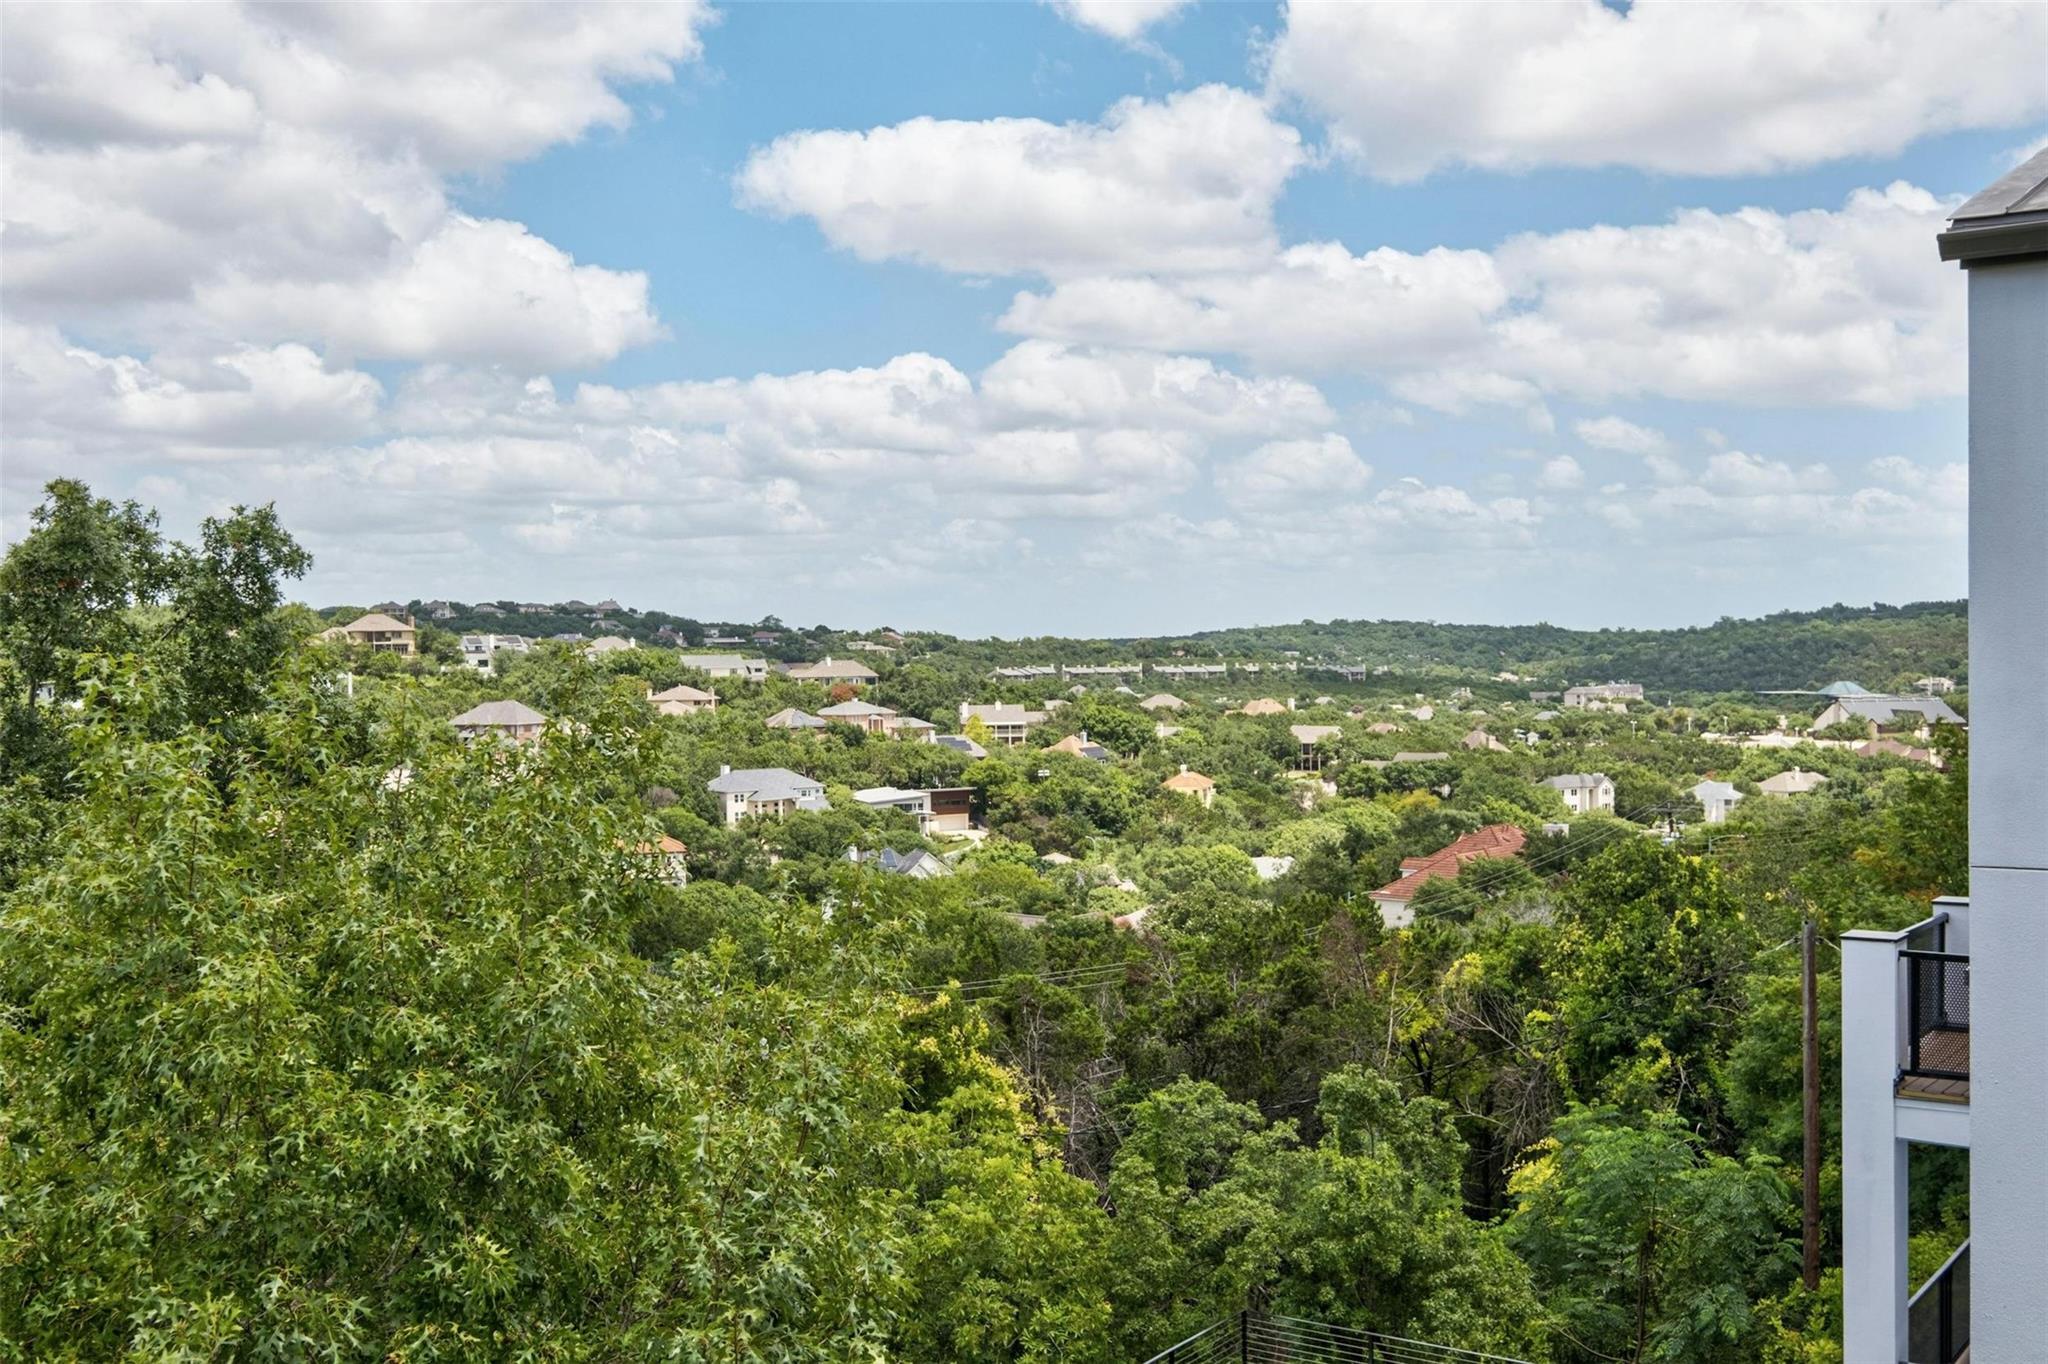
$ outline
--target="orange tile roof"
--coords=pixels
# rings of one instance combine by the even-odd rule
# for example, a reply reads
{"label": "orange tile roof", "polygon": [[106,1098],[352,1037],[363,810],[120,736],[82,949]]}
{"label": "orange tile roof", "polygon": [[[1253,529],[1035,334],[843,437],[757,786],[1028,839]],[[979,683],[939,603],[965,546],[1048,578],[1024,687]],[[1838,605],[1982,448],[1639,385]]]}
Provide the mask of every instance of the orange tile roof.
{"label": "orange tile roof", "polygon": [[1404,903],[1412,899],[1421,885],[1434,878],[1456,876],[1467,863],[1478,859],[1511,857],[1520,852],[1526,844],[1526,835],[1520,827],[1510,824],[1489,825],[1460,838],[1431,855],[1404,859],[1401,864],[1402,876],[1371,893],[1369,897],[1375,901],[1388,900]]}

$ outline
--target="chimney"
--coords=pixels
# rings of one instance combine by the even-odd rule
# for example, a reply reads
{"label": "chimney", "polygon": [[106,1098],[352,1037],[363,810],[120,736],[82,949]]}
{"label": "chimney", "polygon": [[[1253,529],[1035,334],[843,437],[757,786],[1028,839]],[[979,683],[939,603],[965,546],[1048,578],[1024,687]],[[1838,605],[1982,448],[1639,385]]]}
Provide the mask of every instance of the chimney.
{"label": "chimney", "polygon": [[1179,770],[1181,774],[1186,774],[1189,770],[1189,766],[1185,763],[1181,763],[1179,766]]}
{"label": "chimney", "polygon": [[729,776],[732,770],[729,764],[721,764],[719,770],[719,777]]}
{"label": "chimney", "polygon": [[1287,702],[1287,709],[1291,712],[1295,711],[1296,707],[1296,701],[1294,697],[1290,696]]}

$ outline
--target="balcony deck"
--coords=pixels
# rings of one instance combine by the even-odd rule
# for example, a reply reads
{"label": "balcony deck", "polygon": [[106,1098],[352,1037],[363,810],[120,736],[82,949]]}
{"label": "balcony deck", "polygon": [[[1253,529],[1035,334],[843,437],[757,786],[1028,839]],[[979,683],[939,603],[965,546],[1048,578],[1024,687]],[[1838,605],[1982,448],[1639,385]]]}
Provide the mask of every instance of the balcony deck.
{"label": "balcony deck", "polygon": [[1952,1103],[1967,1104],[1970,1096],[1969,1067],[1969,1034],[1967,1030],[1935,1029],[1923,1033],[1919,1040],[1918,1053],[1921,1065],[1927,1069],[1952,1072],[1963,1078],[1950,1078],[1904,1073],[1896,1084],[1897,1097]]}

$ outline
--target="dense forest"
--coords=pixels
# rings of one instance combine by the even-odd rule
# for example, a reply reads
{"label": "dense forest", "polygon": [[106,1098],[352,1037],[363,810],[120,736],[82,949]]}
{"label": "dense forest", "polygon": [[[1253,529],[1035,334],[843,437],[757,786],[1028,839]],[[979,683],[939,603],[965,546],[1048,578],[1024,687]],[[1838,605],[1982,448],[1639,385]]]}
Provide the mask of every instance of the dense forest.
{"label": "dense forest", "polygon": [[[0,568],[0,1255],[0,1356],[41,1359],[1141,1361],[1218,1317],[1255,1308],[1547,1364],[1840,1362],[1837,959],[1822,952],[1823,1266],[1816,1288],[1800,1281],[1799,931],[1903,926],[1966,885],[1965,735],[1935,731],[1941,764],[1838,744],[1764,748],[1704,737],[1774,731],[1779,717],[1739,697],[1539,717],[1523,686],[1456,688],[1421,666],[1529,669],[1714,689],[1962,670],[1960,606],[1831,612],[1649,635],[1338,624],[1210,636],[1161,647],[1381,657],[1407,672],[1353,683],[1288,671],[1232,676],[1149,710],[1111,679],[992,682],[985,647],[912,632],[860,699],[954,730],[961,701],[1030,700],[1048,715],[1020,748],[915,743],[835,721],[811,732],[766,727],[770,714],[824,709],[856,688],[710,678],[671,648],[498,654],[493,675],[319,641],[325,618],[285,598],[310,561],[268,508],[235,509],[177,545],[146,511],[58,482]],[[727,822],[709,784],[725,769],[787,768],[817,779],[831,808]],[[1935,1152],[1913,1178],[1916,1282],[1966,1236],[1964,1179]],[[1483,828],[1515,830],[1520,850],[1426,882],[1396,928],[1369,897],[1415,859]],[[981,836],[952,839],[855,795],[874,788],[969,789]],[[462,739],[449,719],[500,697],[548,717],[530,743]],[[1544,777],[1598,771],[1614,781],[1614,810],[1574,815]],[[1744,793],[1727,824],[1707,824],[1690,788],[1709,775]],[[648,694],[684,682],[717,696],[715,711],[659,715]],[[1757,783],[1794,765],[1828,777],[1811,795],[1773,799]],[[929,879],[881,870],[876,849],[933,854]],[[1165,785],[1191,771],[1214,781],[1206,800]],[[686,845],[687,882],[655,850]],[[1085,732],[1097,756],[1052,748]]]}
{"label": "dense forest", "polygon": [[[980,667],[1204,660],[1293,661],[1304,667],[1384,668],[1404,676],[1512,673],[1549,686],[1624,679],[1671,697],[1750,691],[1812,689],[1840,679],[1855,679],[1873,690],[1909,689],[1914,679],[1931,674],[1961,680],[1967,675],[1967,602],[1945,601],[1782,612],[1758,619],[1723,619],[1707,626],[1657,630],[1571,630],[1549,625],[1505,626],[1346,620],[1228,629],[1177,637],[1079,640],[1051,636],[1016,640],[972,640],[915,632],[911,651]],[[756,624],[708,624],[658,611],[551,612],[535,616],[482,616],[456,602],[448,619],[431,623],[446,631],[612,634],[658,644],[665,626],[684,647],[699,647],[710,637],[747,638],[746,651],[774,658],[802,659],[861,636],[825,625],[791,630],[773,618]],[[330,608],[331,617],[354,613],[358,608]]]}

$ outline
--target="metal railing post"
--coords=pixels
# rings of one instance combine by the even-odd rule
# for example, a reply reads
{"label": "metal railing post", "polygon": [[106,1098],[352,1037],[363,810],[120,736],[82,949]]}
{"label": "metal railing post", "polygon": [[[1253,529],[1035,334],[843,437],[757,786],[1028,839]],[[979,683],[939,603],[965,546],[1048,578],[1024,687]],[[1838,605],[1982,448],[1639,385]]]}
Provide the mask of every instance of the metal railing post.
{"label": "metal railing post", "polygon": [[1241,1309],[1239,1314],[1238,1327],[1240,1364],[1249,1364],[1249,1309]]}

